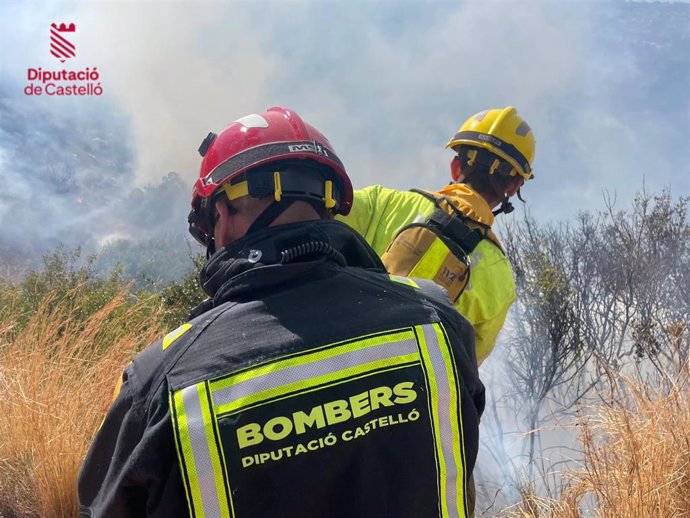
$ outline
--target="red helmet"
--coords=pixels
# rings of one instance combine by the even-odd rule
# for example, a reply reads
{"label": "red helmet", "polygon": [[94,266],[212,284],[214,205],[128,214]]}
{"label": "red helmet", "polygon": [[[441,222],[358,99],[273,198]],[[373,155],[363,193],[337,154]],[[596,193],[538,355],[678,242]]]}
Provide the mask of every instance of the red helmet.
{"label": "red helmet", "polygon": [[198,150],[203,157],[199,177],[194,186],[192,197],[192,211],[189,217],[190,233],[203,244],[207,244],[208,236],[211,228],[209,212],[213,195],[223,190],[230,200],[249,195],[260,197],[273,195],[277,201],[291,197],[323,201],[325,207],[337,214],[348,214],[352,206],[353,192],[351,182],[341,162],[327,138],[310,125],[306,123],[292,110],[282,107],[270,107],[265,113],[248,115],[233,122],[218,135],[210,132]]}

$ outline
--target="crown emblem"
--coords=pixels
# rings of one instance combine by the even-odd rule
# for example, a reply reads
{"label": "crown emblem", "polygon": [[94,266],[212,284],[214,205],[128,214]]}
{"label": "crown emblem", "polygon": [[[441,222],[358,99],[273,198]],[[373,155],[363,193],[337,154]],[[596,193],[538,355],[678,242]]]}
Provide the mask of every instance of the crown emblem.
{"label": "crown emblem", "polygon": [[69,25],[64,24],[66,23],[62,23],[58,26],[55,22],[50,26],[60,32],[75,32],[76,28],[74,23],[70,23]]}

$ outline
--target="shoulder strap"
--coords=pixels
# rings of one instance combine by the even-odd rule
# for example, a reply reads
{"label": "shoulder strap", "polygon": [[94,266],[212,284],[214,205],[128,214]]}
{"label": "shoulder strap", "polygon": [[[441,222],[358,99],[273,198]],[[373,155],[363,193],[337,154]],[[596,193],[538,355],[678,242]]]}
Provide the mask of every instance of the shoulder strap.
{"label": "shoulder strap", "polygon": [[[410,191],[421,195],[433,202],[437,207],[450,213],[454,213],[458,217],[475,228],[489,230],[490,226],[475,220],[464,214],[460,208],[455,205],[452,200],[445,195],[440,195],[436,196],[437,193],[432,193],[427,191],[416,189],[411,189]],[[443,207],[445,203],[447,208]]]}
{"label": "shoulder strap", "polygon": [[[489,225],[477,221],[464,214],[447,196],[443,195],[436,196],[434,193],[419,189],[410,189],[410,191],[419,194],[432,202],[436,205],[437,209],[446,214],[450,217],[450,212],[454,213],[456,222],[458,217],[462,222],[464,227],[472,229],[481,236],[475,243],[473,237],[465,244],[471,245],[471,249],[464,248],[468,254],[480,243],[481,239],[485,238],[493,244],[505,255],[505,253],[497,238]],[[456,235],[466,235],[468,231],[461,231],[457,225],[453,225],[456,229]],[[459,244],[464,245],[463,241],[458,241]],[[449,235],[450,238],[457,239],[453,236]]]}
{"label": "shoulder strap", "polygon": [[431,201],[438,207],[439,205],[439,198],[435,196],[431,193],[427,191],[413,188],[408,191],[413,192],[419,194],[427,199]]}
{"label": "shoulder strap", "polygon": [[437,209],[427,218],[427,223],[436,227],[440,230],[442,234],[449,238],[460,246],[466,254],[470,254],[484,237],[482,233],[477,229],[470,228],[466,223],[454,215],[448,213],[442,209]]}

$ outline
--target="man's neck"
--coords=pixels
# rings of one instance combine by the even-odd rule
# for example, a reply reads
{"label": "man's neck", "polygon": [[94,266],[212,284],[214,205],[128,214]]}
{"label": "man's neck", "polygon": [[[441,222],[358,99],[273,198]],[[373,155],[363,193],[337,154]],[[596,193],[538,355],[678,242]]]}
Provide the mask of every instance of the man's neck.
{"label": "man's neck", "polygon": [[501,200],[498,197],[494,192],[488,192],[479,189],[469,181],[466,181],[465,184],[471,188],[481,196],[487,203],[491,209],[493,209],[500,204]]}

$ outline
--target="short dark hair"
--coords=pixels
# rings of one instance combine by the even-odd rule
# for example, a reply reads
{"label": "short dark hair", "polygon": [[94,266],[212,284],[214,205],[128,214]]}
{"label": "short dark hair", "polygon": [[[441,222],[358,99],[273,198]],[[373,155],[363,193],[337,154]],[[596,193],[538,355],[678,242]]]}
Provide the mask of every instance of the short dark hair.
{"label": "short dark hair", "polygon": [[[493,193],[497,188],[504,191],[508,189],[515,180],[517,174],[511,164],[489,151],[485,149],[473,146],[463,145],[455,148],[461,163],[461,171],[464,178],[462,183],[466,183],[480,193]],[[493,164],[498,160],[497,167]]]}

